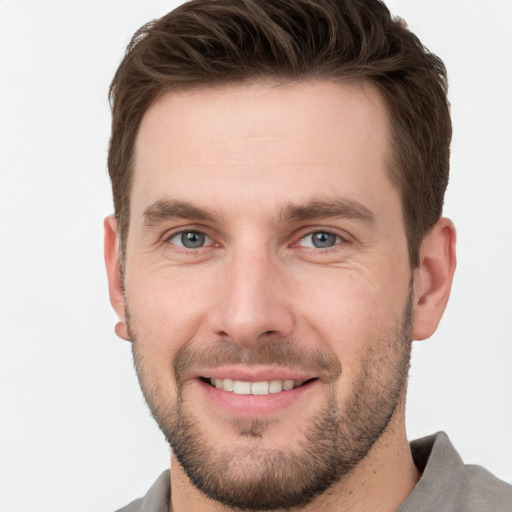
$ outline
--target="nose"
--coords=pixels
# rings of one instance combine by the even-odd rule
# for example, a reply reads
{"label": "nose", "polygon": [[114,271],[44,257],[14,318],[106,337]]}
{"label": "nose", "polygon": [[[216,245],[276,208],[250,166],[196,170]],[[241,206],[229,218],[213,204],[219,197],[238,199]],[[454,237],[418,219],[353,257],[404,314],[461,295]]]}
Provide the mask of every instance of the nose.
{"label": "nose", "polygon": [[274,338],[289,338],[294,328],[294,316],[291,305],[291,299],[284,274],[277,257],[273,257],[268,250],[241,250],[233,254],[226,263],[220,281],[216,304],[210,312],[209,318],[210,328],[215,335],[229,340],[240,345],[249,346],[262,341]]}

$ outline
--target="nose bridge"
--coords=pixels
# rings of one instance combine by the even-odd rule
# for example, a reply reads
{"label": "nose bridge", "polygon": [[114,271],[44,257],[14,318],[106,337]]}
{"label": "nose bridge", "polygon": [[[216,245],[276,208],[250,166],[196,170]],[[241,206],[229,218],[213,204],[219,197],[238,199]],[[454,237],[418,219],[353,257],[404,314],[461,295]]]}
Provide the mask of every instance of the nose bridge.
{"label": "nose bridge", "polygon": [[287,336],[293,327],[293,315],[287,299],[286,288],[278,259],[269,248],[256,244],[250,244],[245,246],[240,246],[232,251],[229,259],[219,295],[221,297],[214,315],[215,320],[214,329],[218,335],[225,336],[240,344],[250,344],[258,341],[264,335]]}

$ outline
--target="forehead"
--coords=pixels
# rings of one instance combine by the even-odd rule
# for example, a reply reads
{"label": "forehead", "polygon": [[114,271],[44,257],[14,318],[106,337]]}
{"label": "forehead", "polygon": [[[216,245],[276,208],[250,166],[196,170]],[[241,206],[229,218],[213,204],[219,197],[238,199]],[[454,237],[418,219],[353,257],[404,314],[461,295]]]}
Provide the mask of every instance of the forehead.
{"label": "forehead", "polygon": [[239,207],[254,203],[267,206],[284,202],[299,203],[320,195],[339,194],[364,203],[394,189],[387,176],[387,163],[389,159],[389,123],[384,101],[375,87],[367,83],[339,84],[321,81],[296,83],[260,83],[167,93],[158,99],[145,114],[137,136],[135,152],[135,172],[131,198],[134,210],[169,195],[174,199],[190,200],[191,193],[204,202],[219,202],[220,198],[237,200]]}

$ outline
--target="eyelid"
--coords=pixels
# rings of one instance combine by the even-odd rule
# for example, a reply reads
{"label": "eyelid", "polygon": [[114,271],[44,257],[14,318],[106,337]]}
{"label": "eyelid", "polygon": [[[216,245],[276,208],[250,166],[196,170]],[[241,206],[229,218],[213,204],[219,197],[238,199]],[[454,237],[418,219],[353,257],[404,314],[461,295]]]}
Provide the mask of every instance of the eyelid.
{"label": "eyelid", "polygon": [[[309,233],[305,235],[299,239],[298,244],[300,247],[304,247],[310,249],[323,251],[327,251],[334,248],[338,246],[345,241],[338,234],[325,231],[315,231]],[[333,245],[328,245],[324,247],[316,247],[313,241],[313,236],[319,233],[327,235],[331,235],[335,237]],[[311,242],[306,245],[305,241],[309,238]]]}
{"label": "eyelid", "polygon": [[[330,234],[336,236],[339,240],[332,248],[336,247],[342,243],[349,243],[353,241],[353,237],[346,232],[346,231],[331,227],[309,226],[305,228],[301,228],[298,234],[294,237],[295,241],[293,242],[292,246],[301,246],[300,242],[307,237],[315,234],[316,233],[321,233]],[[324,249],[319,249],[325,251],[329,249],[329,248]]]}
{"label": "eyelid", "polygon": [[[185,231],[176,233],[167,240],[170,241],[174,239],[181,238],[182,235],[188,233],[192,233],[205,236],[204,237],[204,244],[200,246],[195,248],[191,248],[185,247],[183,248],[190,249],[200,249],[211,246],[213,242],[213,241],[207,234],[197,231],[187,230]],[[174,243],[172,244],[182,247],[182,244]]]}
{"label": "eyelid", "polygon": [[165,244],[171,244],[179,248],[185,248],[177,244],[171,242],[172,239],[182,234],[191,232],[203,234],[210,242],[198,249],[212,246],[216,243],[213,236],[209,232],[204,226],[190,225],[188,226],[181,226],[167,230],[161,237],[161,242]]}

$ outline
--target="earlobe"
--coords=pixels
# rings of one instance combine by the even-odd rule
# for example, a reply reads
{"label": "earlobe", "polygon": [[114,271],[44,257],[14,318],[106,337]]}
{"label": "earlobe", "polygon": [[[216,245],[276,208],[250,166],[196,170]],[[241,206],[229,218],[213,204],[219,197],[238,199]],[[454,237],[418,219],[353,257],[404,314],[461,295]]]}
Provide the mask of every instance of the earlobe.
{"label": "earlobe", "polygon": [[110,301],[119,318],[119,322],[115,325],[115,331],[118,336],[126,341],[130,340],[125,317],[125,303],[124,294],[119,256],[118,237],[117,222],[113,216],[107,216],[104,221],[104,255],[109,288]]}
{"label": "earlobe", "polygon": [[456,254],[455,250],[456,238],[455,226],[448,218],[441,218],[425,238],[421,246],[419,267],[415,270],[414,285],[414,308],[413,339],[420,340],[428,338],[435,332],[443,314],[450,294],[456,263]]}
{"label": "earlobe", "polygon": [[131,341],[130,338],[128,330],[127,325],[124,321],[120,321],[118,322],[117,322],[114,329],[117,336],[122,339],[126,341]]}

